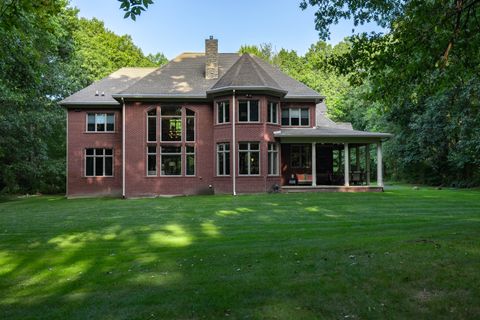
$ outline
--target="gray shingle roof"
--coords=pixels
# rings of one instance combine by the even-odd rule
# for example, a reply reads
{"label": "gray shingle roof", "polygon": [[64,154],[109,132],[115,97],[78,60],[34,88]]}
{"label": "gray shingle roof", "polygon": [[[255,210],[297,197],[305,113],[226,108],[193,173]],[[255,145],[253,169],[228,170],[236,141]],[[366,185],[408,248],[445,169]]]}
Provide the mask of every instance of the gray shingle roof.
{"label": "gray shingle roof", "polygon": [[158,68],[121,68],[115,72],[66,98],[59,103],[62,105],[119,105],[119,102],[112,97],[112,95],[121,91],[127,88],[140,79],[157,69]]}
{"label": "gray shingle roof", "polygon": [[382,139],[386,139],[392,137],[392,135],[388,133],[372,132],[362,131],[337,127],[318,126],[313,128],[282,128],[281,130],[274,132],[274,136],[280,138],[330,138],[334,137],[345,138],[365,138]]}

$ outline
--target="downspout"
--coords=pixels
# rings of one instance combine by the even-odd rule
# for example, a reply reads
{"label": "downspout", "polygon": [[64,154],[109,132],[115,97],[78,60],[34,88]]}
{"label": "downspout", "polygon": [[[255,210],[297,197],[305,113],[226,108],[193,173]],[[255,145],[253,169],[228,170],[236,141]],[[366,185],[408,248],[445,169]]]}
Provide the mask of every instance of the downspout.
{"label": "downspout", "polygon": [[69,143],[68,145],[69,137],[69,128],[68,124],[69,112],[68,108],[65,108],[66,112],[66,173],[65,177],[66,189],[65,187],[66,195],[67,199],[69,194],[68,185],[68,178],[69,172],[68,167],[69,163],[69,159],[68,155],[69,151]]}
{"label": "downspout", "polygon": [[125,111],[126,111],[124,99],[122,98],[121,97],[122,103],[122,198],[124,198],[125,200],[126,195],[125,180],[126,182],[125,173],[125,157],[126,159],[125,152],[125,126],[126,120],[125,122],[126,115]]}
{"label": "downspout", "polygon": [[232,117],[232,158],[233,170],[231,170],[232,174],[232,186],[233,194],[235,197],[236,193],[236,109],[235,94],[235,90],[233,90],[233,96]]}

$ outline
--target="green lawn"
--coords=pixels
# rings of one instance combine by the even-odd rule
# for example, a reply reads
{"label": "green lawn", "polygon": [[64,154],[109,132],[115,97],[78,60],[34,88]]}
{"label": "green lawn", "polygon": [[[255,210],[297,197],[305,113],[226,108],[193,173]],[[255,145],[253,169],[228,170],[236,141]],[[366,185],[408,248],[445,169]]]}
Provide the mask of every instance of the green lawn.
{"label": "green lawn", "polygon": [[215,318],[244,319],[381,319],[388,318],[411,319],[417,318],[472,319],[480,317],[480,191],[437,190],[396,187],[381,193],[322,193],[222,196],[202,196],[135,200],[103,199],[66,200],[60,196],[45,196],[3,201],[0,205],[0,319],[38,319],[210,319]]}

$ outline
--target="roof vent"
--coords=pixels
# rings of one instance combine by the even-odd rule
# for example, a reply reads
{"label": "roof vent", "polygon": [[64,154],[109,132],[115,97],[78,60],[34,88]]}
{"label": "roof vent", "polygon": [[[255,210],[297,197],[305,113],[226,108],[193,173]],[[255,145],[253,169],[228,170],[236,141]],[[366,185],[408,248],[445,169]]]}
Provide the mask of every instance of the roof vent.
{"label": "roof vent", "polygon": [[101,96],[105,96],[105,92],[103,91],[102,90]]}
{"label": "roof vent", "polygon": [[95,92],[95,96],[99,96],[99,91],[97,89]]}
{"label": "roof vent", "polygon": [[211,35],[208,39],[205,40],[205,55],[206,59],[205,72],[205,76],[207,80],[212,79],[218,79],[218,40],[213,38]]}

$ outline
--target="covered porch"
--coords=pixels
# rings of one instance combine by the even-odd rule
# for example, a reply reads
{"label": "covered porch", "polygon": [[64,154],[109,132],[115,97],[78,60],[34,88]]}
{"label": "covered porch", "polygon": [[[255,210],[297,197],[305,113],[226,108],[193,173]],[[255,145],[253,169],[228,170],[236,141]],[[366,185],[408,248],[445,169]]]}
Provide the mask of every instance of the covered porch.
{"label": "covered porch", "polygon": [[383,179],[382,143],[391,136],[390,134],[358,131],[349,129],[327,128],[317,127],[315,128],[291,128],[275,132],[275,137],[281,142],[281,162],[282,190],[289,192],[310,191],[339,191],[350,192],[383,191]]}

